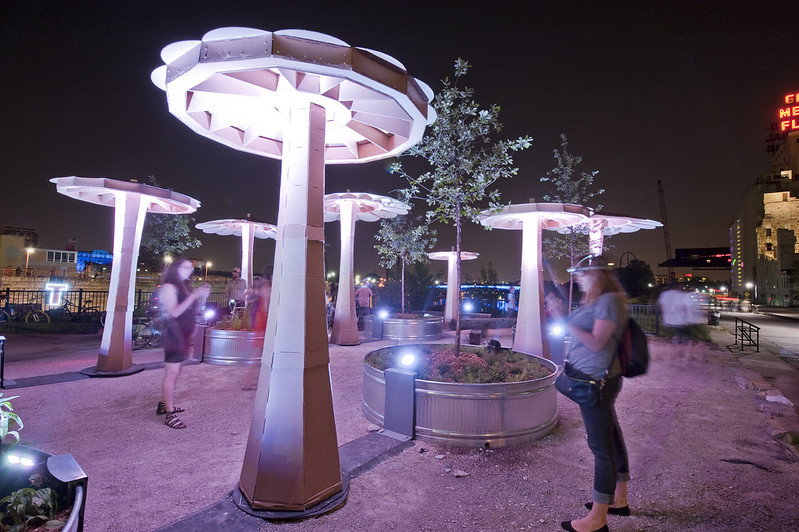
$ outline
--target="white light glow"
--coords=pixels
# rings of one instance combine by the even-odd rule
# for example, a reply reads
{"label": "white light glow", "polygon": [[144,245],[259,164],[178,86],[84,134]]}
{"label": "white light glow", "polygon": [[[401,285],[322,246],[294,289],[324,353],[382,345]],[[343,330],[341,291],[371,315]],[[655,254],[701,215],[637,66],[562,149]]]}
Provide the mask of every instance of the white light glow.
{"label": "white light glow", "polygon": [[62,292],[68,290],[69,286],[67,283],[51,283],[49,282],[45,284],[45,290],[49,292],[48,299],[48,305],[53,306],[58,306],[62,305]]}
{"label": "white light glow", "polygon": [[463,310],[466,312],[472,312],[474,308],[473,304],[471,302],[467,302],[463,304]]}
{"label": "white light glow", "polygon": [[381,310],[378,312],[378,316],[382,319],[386,319],[389,315],[389,312],[386,310]]}
{"label": "white light glow", "polygon": [[405,366],[409,366],[413,365],[416,359],[415,355],[410,353],[405,353],[407,354],[402,355],[400,359],[400,363]]}
{"label": "white light glow", "polygon": [[20,465],[24,467],[31,467],[34,465],[34,461],[30,458],[26,457],[21,457],[10,453],[7,457],[9,463],[16,465]]}

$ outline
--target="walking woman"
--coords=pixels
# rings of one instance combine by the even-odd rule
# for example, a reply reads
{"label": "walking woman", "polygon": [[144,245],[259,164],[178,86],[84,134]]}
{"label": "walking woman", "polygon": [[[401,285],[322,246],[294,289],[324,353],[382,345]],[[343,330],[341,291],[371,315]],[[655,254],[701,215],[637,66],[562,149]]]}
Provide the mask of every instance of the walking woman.
{"label": "walking woman", "polygon": [[171,428],[178,429],[186,428],[185,423],[178,418],[177,413],[185,411],[175,406],[174,401],[175,386],[183,364],[193,354],[193,337],[196,324],[196,313],[204,304],[210,292],[210,285],[206,284],[192,291],[189,279],[194,269],[192,263],[186,259],[176,259],[166,269],[161,279],[161,285],[158,291],[159,305],[167,319],[161,329],[165,356],[165,368],[162,386],[162,398],[157,407],[157,415],[165,415],[165,424]]}
{"label": "walking woman", "polygon": [[629,466],[626,448],[615,410],[615,400],[621,388],[621,372],[617,348],[624,333],[629,314],[626,302],[626,294],[603,257],[589,256],[568,272],[575,274],[577,282],[583,294],[582,306],[571,315],[567,323],[572,338],[566,360],[571,370],[587,375],[586,379],[604,382],[597,405],[579,404],[587,435],[588,444],[594,456],[594,473],[592,501],[584,505],[591,510],[586,517],[560,523],[565,530],[581,532],[607,532],[607,514],[630,515],[627,500],[627,483],[629,479]]}

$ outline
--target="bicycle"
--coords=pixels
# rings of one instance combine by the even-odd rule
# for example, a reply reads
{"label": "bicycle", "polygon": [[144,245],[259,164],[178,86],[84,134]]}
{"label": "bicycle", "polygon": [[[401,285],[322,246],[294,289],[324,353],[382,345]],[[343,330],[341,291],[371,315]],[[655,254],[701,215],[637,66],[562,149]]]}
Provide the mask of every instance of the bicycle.
{"label": "bicycle", "polygon": [[50,322],[50,316],[41,309],[41,304],[31,301],[24,304],[16,304],[12,305],[7,301],[0,311],[0,323],[16,321],[23,321],[27,323],[41,323]]}
{"label": "bicycle", "polygon": [[132,328],[132,350],[138,350],[147,347],[160,347],[162,342],[161,333],[152,323],[151,318],[138,318],[134,317]]}
{"label": "bicycle", "polygon": [[90,306],[93,300],[87,300],[83,302],[81,307],[77,309],[77,305],[65,298],[62,306],[54,310],[62,314],[67,319],[72,322],[81,321],[92,321],[97,320],[104,328],[107,312],[95,306]]}

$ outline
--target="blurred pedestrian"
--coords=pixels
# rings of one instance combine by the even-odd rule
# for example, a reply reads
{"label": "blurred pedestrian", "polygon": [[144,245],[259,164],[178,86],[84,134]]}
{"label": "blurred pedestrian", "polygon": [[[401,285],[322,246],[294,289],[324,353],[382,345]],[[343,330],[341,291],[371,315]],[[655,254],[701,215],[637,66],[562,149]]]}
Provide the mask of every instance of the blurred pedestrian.
{"label": "blurred pedestrian", "polygon": [[516,296],[516,290],[514,286],[510,286],[508,294],[507,306],[508,312],[508,318],[513,318],[516,314],[517,305]]}
{"label": "blurred pedestrian", "polygon": [[567,326],[572,337],[564,366],[566,376],[600,383],[597,404],[579,404],[586,431],[588,445],[594,456],[594,472],[592,500],[585,505],[590,511],[586,517],[560,523],[566,531],[586,531],[607,532],[607,514],[630,515],[627,500],[627,485],[629,478],[629,464],[625,443],[615,410],[615,401],[621,389],[621,369],[617,351],[629,317],[626,300],[626,294],[603,257],[589,256],[568,272],[574,273],[583,295],[582,305],[568,318]]}
{"label": "blurred pedestrian", "polygon": [[233,302],[235,307],[245,307],[245,291],[248,289],[246,280],[241,277],[241,268],[235,267],[231,273],[231,280],[226,284],[225,291],[225,296],[228,303]]}
{"label": "blurred pedestrian", "polygon": [[373,296],[373,292],[365,281],[364,281],[354,294],[359,306],[362,317],[370,314],[371,302]]}
{"label": "blurred pedestrian", "polygon": [[171,428],[178,429],[186,428],[185,423],[178,418],[177,414],[185,410],[175,406],[174,401],[176,383],[184,362],[193,355],[193,338],[196,325],[196,314],[203,306],[210,292],[210,285],[205,284],[193,290],[189,279],[194,271],[191,261],[181,258],[171,262],[162,275],[160,288],[158,290],[159,308],[164,318],[161,328],[163,345],[165,354],[164,375],[162,383],[162,397],[158,404],[157,415],[165,415],[165,424]]}

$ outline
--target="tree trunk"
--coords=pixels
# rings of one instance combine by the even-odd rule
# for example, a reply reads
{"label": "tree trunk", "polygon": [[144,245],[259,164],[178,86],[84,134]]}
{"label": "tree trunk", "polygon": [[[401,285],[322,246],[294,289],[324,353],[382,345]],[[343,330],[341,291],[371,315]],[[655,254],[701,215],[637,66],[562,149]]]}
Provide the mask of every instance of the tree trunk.
{"label": "tree trunk", "polygon": [[455,285],[457,293],[457,303],[455,311],[455,319],[456,323],[455,336],[455,356],[460,356],[461,330],[461,303],[462,299],[461,294],[461,219],[460,202],[456,202],[456,209],[455,223],[456,231],[456,274]]}
{"label": "tree trunk", "polygon": [[401,262],[401,311],[404,315],[405,311],[405,262],[403,259]]}

